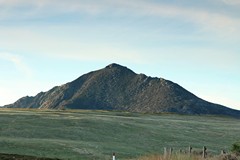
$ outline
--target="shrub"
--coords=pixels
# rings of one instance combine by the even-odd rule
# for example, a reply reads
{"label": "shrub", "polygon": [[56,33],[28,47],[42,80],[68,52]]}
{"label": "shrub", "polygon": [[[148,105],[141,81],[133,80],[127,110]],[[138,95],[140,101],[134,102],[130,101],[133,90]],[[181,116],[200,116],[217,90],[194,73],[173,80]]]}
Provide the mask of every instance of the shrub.
{"label": "shrub", "polygon": [[240,155],[240,142],[237,142],[233,144],[231,150],[232,152],[238,155]]}

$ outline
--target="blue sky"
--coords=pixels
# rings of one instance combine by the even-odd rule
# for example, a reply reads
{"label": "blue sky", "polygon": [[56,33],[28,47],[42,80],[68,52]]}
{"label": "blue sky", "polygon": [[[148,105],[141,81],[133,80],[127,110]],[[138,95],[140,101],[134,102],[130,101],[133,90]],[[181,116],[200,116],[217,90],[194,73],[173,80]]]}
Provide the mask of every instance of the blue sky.
{"label": "blue sky", "polygon": [[222,104],[235,109],[240,109],[240,50],[239,46],[240,40],[240,0],[204,0],[200,1],[184,0],[96,0],[43,0],[39,1],[25,0],[0,0],[0,105],[11,103],[26,95],[33,96],[42,91],[46,91],[57,85],[60,85],[73,80],[87,72],[102,68],[113,62],[127,66],[137,73],[144,73],[149,76],[160,77],[174,81],[201,98],[215,103]]}

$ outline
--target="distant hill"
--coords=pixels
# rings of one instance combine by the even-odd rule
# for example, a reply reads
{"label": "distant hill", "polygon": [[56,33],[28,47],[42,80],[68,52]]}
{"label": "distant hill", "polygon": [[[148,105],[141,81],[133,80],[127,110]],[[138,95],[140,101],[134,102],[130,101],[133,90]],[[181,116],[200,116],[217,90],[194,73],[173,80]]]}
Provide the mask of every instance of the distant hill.
{"label": "distant hill", "polygon": [[149,77],[143,74],[137,74],[126,67],[116,64],[111,64],[102,69],[85,74],[73,81],[63,85],[55,87],[46,92],[41,92],[34,97],[24,97],[12,104],[6,105],[3,107],[16,108],[30,108],[53,109],[61,109],[65,108],[74,109],[112,110],[136,112],[143,112],[154,113],[167,112],[185,114],[213,114],[240,117],[240,111],[231,109],[221,105],[211,103],[199,98],[179,85],[170,81],[160,78],[155,78]]}

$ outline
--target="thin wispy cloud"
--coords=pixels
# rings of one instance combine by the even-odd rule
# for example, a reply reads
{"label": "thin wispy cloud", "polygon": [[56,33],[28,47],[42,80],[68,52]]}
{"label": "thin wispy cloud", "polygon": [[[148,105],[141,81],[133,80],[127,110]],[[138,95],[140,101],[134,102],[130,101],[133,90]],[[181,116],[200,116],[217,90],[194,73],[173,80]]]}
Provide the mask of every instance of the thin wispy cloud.
{"label": "thin wispy cloud", "polygon": [[[17,29],[7,28],[3,28],[0,31],[0,36],[1,34],[0,41],[1,45],[7,48],[10,48],[15,51],[26,52],[31,52],[35,54],[53,57],[57,58],[68,59],[72,59],[84,61],[103,61],[107,59],[110,61],[113,61],[117,59],[120,61],[125,61],[130,62],[141,63],[145,58],[140,55],[137,51],[128,47],[120,47],[110,42],[100,41],[94,42],[94,40],[89,40],[85,39],[85,37],[77,39],[73,37],[69,38],[70,37],[56,37],[46,34],[44,34],[32,31],[27,28]],[[69,32],[67,31],[72,28],[67,28],[63,30],[54,30],[61,32]],[[8,60],[10,57],[8,54]],[[20,60],[20,57],[17,58]],[[24,37],[24,39],[21,38]]]}
{"label": "thin wispy cloud", "polygon": [[240,5],[240,1],[238,0],[223,0],[224,3],[230,5]]}
{"label": "thin wispy cloud", "polygon": [[[214,11],[210,12],[209,10],[199,9],[193,8],[189,6],[182,7],[169,4],[165,4],[160,2],[147,1],[143,0],[134,0],[130,1],[124,0],[111,1],[107,0],[97,1],[96,0],[86,1],[78,0],[80,1],[72,0],[68,1],[56,0],[49,1],[45,0],[38,1],[20,0],[13,0],[9,1],[1,1],[0,4],[1,8],[8,8],[7,10],[3,10],[1,17],[9,18],[6,16],[19,16],[20,20],[22,17],[29,18],[39,16],[45,18],[52,15],[60,15],[68,13],[85,13],[95,15],[106,13],[112,13],[118,15],[141,16],[143,15],[148,16],[158,16],[163,17],[180,19],[187,23],[192,23],[198,26],[200,30],[205,31],[217,32],[218,35],[229,36],[239,35],[240,22],[239,18],[229,16],[220,12]],[[224,3],[231,4],[240,4],[239,0],[223,0]],[[13,14],[12,12],[18,12]]]}
{"label": "thin wispy cloud", "polygon": [[[21,0],[5,1],[0,1],[0,7],[9,9],[4,11],[6,17],[8,10],[18,12],[13,15],[22,17],[21,13],[23,12],[24,16],[31,18],[37,16],[46,16],[46,18],[50,15],[63,14],[67,12],[72,12],[77,14],[86,13],[92,16],[101,15],[105,13],[110,14],[110,12],[115,14],[115,18],[121,17],[123,15],[127,15],[135,18],[143,16],[146,17],[150,16],[158,20],[159,17],[167,17],[169,21],[180,20],[184,23],[193,24],[199,32],[209,36],[209,32],[218,36],[217,41],[222,41],[239,39],[240,31],[237,29],[240,28],[240,23],[239,19],[232,17],[216,11],[212,12],[206,10],[193,8],[188,6],[182,7],[174,5],[141,0],[131,0],[133,1],[122,0],[116,1],[104,0],[100,2],[95,0],[88,1],[76,0],[63,1],[59,0],[58,1],[54,0],[50,1],[46,0],[38,1]],[[55,37],[51,35],[39,33],[37,32],[38,28],[35,28],[35,32],[30,29],[21,27],[20,28],[12,26],[13,27],[1,27],[0,34],[4,39],[0,38],[1,44],[8,49],[16,50],[20,50],[23,52],[32,52],[36,54],[40,54],[51,55],[66,58],[85,60],[103,60],[107,58],[112,60],[117,59],[130,62],[134,60],[138,63],[144,61],[145,57],[140,55],[140,49],[134,49],[125,45],[116,46],[107,40],[104,43],[104,40],[94,42],[94,39],[87,40],[85,39],[88,35],[83,36],[83,34],[77,39],[64,37]],[[57,30],[55,32],[62,32],[66,33],[71,30],[62,19],[60,26],[63,26],[63,31]],[[101,33],[96,34],[108,34],[107,29]],[[25,9],[17,10],[20,8],[25,6]],[[136,31],[132,36],[139,34]],[[115,30],[121,30],[121,28],[115,28]],[[93,48],[91,43],[95,43]],[[190,37],[195,39],[199,37]],[[118,36],[123,33],[119,32]],[[178,35],[174,35],[176,39]],[[75,32],[81,32],[80,28],[80,30]],[[146,33],[141,33],[142,35]]]}
{"label": "thin wispy cloud", "polygon": [[133,1],[121,1],[122,4],[125,4],[125,7],[130,6],[129,10],[136,13],[136,14],[140,14],[152,16],[156,16],[172,18],[172,20],[176,19],[180,19],[185,22],[188,23],[192,23],[198,26],[198,28],[202,31],[210,32],[225,36],[229,35],[230,36],[234,36],[234,34],[240,35],[239,29],[238,29],[240,26],[240,22],[239,18],[231,17],[220,12],[213,11],[211,12],[207,10],[192,8],[189,6],[185,7],[181,7],[172,5],[167,5],[165,4],[142,1],[135,2]]}
{"label": "thin wispy cloud", "polygon": [[[122,15],[126,15],[132,17],[150,16],[158,20],[159,17],[168,18],[170,21],[179,20],[186,24],[193,25],[199,33],[207,35],[212,34],[217,36],[219,41],[224,41],[227,39],[239,39],[240,35],[240,21],[238,18],[229,16],[219,12],[193,8],[190,6],[178,6],[170,4],[165,4],[162,2],[157,2],[141,0],[134,0],[130,1],[124,0],[115,0],[117,1],[103,0],[100,2],[96,0],[85,1],[79,0],[68,0],[70,1],[56,0],[49,1],[47,0],[36,1],[22,0],[16,0],[6,1],[0,0],[0,7],[4,9],[4,14],[0,13],[0,17],[4,17],[10,21],[11,21],[11,16],[18,16],[14,19],[25,17],[25,19],[41,16],[47,18],[53,15],[63,15],[68,12],[74,13],[78,16],[78,14],[85,13],[89,14],[93,16],[105,14],[107,15],[115,14],[115,18],[121,17]],[[8,44],[6,44],[6,39],[1,42],[5,46],[11,45],[8,48],[17,47],[12,49],[18,50],[20,48],[28,49],[35,48],[34,52],[42,52],[42,54],[59,54],[57,55],[68,53],[68,56],[81,56],[80,52],[88,55],[82,56],[88,59],[96,58],[96,59],[104,57],[103,55],[113,55],[117,55],[121,52],[120,56],[111,56],[113,57],[126,58],[129,54],[134,52],[126,53],[126,50],[116,48],[107,42],[106,45],[103,41],[99,46],[93,47],[84,44],[84,39],[75,41],[71,39],[66,39],[66,37],[54,37],[32,32],[27,29],[12,26],[11,28],[5,27],[0,27],[2,37],[8,37]],[[101,52],[102,55],[97,56],[95,55],[96,49],[94,48],[98,48],[98,52]],[[59,25],[61,26],[65,26],[64,18]],[[27,26],[29,22],[25,22]],[[63,32],[67,32],[66,28]],[[24,40],[20,39],[24,36]]]}
{"label": "thin wispy cloud", "polygon": [[30,77],[34,74],[33,73],[31,69],[29,69],[31,68],[27,66],[19,55],[14,54],[6,52],[0,52],[0,59],[11,62],[15,67],[16,69],[17,70],[24,74],[25,76]]}

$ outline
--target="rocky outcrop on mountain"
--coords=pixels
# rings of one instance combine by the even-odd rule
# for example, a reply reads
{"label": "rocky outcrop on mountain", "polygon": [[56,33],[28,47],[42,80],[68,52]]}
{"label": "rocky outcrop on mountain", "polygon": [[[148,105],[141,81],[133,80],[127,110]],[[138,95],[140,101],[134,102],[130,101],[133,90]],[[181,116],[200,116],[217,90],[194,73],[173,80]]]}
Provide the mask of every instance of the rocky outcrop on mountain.
{"label": "rocky outcrop on mountain", "polygon": [[53,109],[61,109],[65,108],[74,109],[112,110],[136,112],[146,112],[151,113],[170,112],[184,114],[213,114],[240,117],[240,111],[234,110],[221,105],[211,103],[199,98],[179,85],[163,78],[155,78],[149,77],[143,74],[137,74],[126,67],[116,64],[111,64],[102,69],[85,74],[73,81],[64,85],[55,87],[46,92],[42,92],[33,97],[24,97],[12,104],[3,107],[18,108],[30,108]]}

